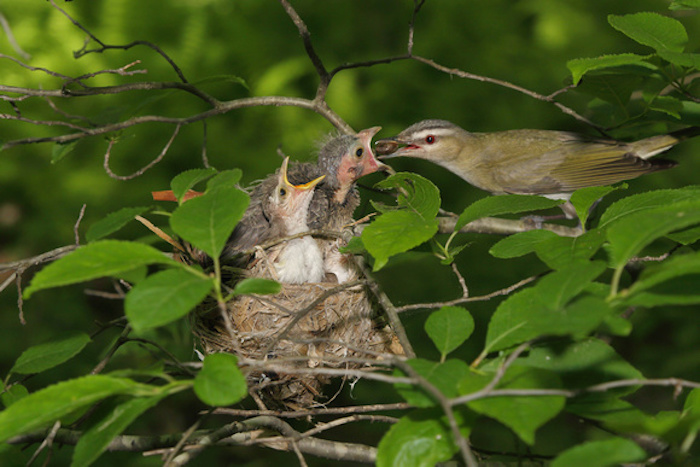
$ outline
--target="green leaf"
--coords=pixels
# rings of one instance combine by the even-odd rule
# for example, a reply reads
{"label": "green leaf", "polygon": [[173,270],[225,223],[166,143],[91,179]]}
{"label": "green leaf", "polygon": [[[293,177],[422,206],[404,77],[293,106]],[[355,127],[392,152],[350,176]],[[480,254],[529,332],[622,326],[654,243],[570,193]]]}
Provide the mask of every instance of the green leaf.
{"label": "green leaf", "polygon": [[83,434],[76,445],[72,459],[71,466],[87,466],[91,464],[105,451],[112,440],[121,433],[137,418],[148,409],[154,406],[168,394],[164,393],[157,396],[135,398],[119,405],[102,420]]}
{"label": "green leaf", "polygon": [[250,201],[249,196],[240,190],[227,186],[220,186],[213,190],[208,190],[204,195],[191,199],[177,208],[173,213],[170,219],[171,228],[181,237],[213,258],[218,258],[235,226],[242,217]]}
{"label": "green leaf", "polygon": [[281,288],[281,284],[273,280],[258,278],[246,278],[237,283],[233,291],[233,295],[256,294],[275,294],[280,292]]}
{"label": "green leaf", "polygon": [[629,37],[639,43],[653,48],[658,51],[667,50],[677,52],[682,52],[688,40],[687,33],[682,23],[672,18],[649,12],[642,12],[623,16],[611,15],[608,16],[608,21],[611,26]]}
{"label": "green leaf", "polygon": [[500,304],[491,318],[486,337],[486,349],[490,351],[501,350],[538,337],[548,335],[565,335],[569,334],[584,335],[596,328],[607,314],[611,312],[609,305],[601,297],[585,296],[573,302],[569,303],[576,296],[594,279],[603,272],[604,266],[600,261],[595,263],[574,263],[541,279],[536,286],[521,291],[511,296]]}
{"label": "green leaf", "polygon": [[683,245],[688,245],[692,244],[696,242],[700,239],[700,226],[672,233],[666,236],[670,239]]}
{"label": "green leaf", "polygon": [[535,251],[537,246],[544,242],[556,238],[560,238],[556,234],[548,230],[538,229],[517,233],[504,238],[492,246],[489,252],[493,257],[508,259],[522,256]]}
{"label": "green leaf", "polygon": [[598,467],[617,466],[621,464],[631,464],[643,461],[647,458],[646,452],[634,442],[630,440],[621,438],[612,438],[610,439],[587,442],[573,447],[565,451],[554,460],[551,465],[553,467],[587,467],[594,465]]}
{"label": "green leaf", "polygon": [[212,168],[206,168],[204,169],[196,169],[188,170],[179,174],[173,178],[170,185],[175,197],[179,200],[186,194],[188,190],[194,187],[198,183],[211,177],[218,172]]}
{"label": "green leaf", "polygon": [[[458,451],[446,418],[439,410],[420,410],[401,418],[398,423],[394,424],[384,436],[378,445],[376,463],[377,467],[432,467],[442,462],[450,460]],[[457,409],[454,414],[464,436],[474,422],[474,418],[471,414]]]}
{"label": "green leaf", "polygon": [[668,8],[671,10],[696,10],[700,9],[700,0],[673,0]]}
{"label": "green leaf", "polygon": [[102,240],[83,246],[50,264],[36,274],[24,292],[24,297],[28,298],[37,291],[49,288],[73,284],[107,276],[117,276],[121,273],[132,270],[140,266],[152,264],[180,265],[155,248],[140,243],[112,240]]}
{"label": "green leaf", "polygon": [[409,250],[425,242],[434,236],[438,229],[438,221],[434,219],[425,219],[415,212],[403,210],[385,213],[379,216],[363,230],[362,240],[368,252],[375,258],[374,271],[381,269],[387,262],[389,257]]}
{"label": "green leaf", "polygon": [[630,65],[635,65],[646,60],[649,56],[645,56],[629,53],[614,55],[605,55],[593,58],[583,58],[568,60],[567,67],[572,74],[573,84],[577,85],[585,74],[590,71],[601,69]]}
{"label": "green leaf", "polygon": [[245,378],[238,367],[237,359],[233,354],[218,353],[205,356],[202,368],[195,378],[194,385],[194,390],[199,399],[210,406],[225,406],[233,404],[245,398],[247,394],[247,387]]}
{"label": "green leaf", "polygon": [[[588,338],[578,342],[563,341],[553,342],[533,347],[527,356],[522,358],[522,364],[556,372],[561,378],[565,388],[577,389],[611,381],[627,379],[643,379],[643,374],[617,354],[611,346],[595,338]],[[633,386],[610,389],[606,396],[627,394],[636,390]]]}
{"label": "green leaf", "polygon": [[674,97],[668,96],[656,96],[649,104],[649,109],[655,111],[662,112],[674,118],[679,119],[681,118],[680,113],[683,109],[682,101]]}
{"label": "green leaf", "polygon": [[432,313],[425,322],[425,330],[437,348],[441,353],[443,358],[462,344],[472,333],[475,326],[474,321],[470,313],[464,308],[452,306],[446,306]]}
{"label": "green leaf", "polygon": [[673,231],[692,226],[700,222],[700,200],[676,202],[675,204],[650,209],[625,216],[610,224],[607,228],[607,238],[609,242],[608,250],[611,267],[618,269],[622,268],[632,257],[640,253],[642,249],[656,239],[664,236]]}
{"label": "green leaf", "polygon": [[[458,389],[457,385],[461,378],[470,372],[469,366],[462,360],[451,359],[440,363],[417,358],[412,359],[407,362],[415,371],[438,389],[443,394],[450,399],[458,395]],[[436,405],[436,402],[432,395],[426,392],[418,385],[406,384],[400,383],[395,385],[397,392],[410,404],[417,407],[430,407]],[[406,376],[403,372],[397,370],[394,375],[401,376]]]}
{"label": "green leaf", "polygon": [[599,224],[599,228],[607,227],[611,223],[625,216],[659,207],[663,207],[683,201],[690,201],[700,198],[700,187],[696,186],[691,186],[678,189],[673,189],[657,190],[634,195],[626,197],[612,204],[602,215]]}
{"label": "green leaf", "polygon": [[68,155],[72,153],[77,143],[77,140],[65,143],[57,143],[53,145],[52,150],[51,164],[55,164],[59,162]]}
{"label": "green leaf", "polygon": [[158,389],[124,378],[118,378],[102,375],[90,375],[56,384],[40,390],[19,400],[0,413],[0,443],[5,441],[17,435],[39,429],[52,422],[72,412],[114,395],[147,395]]}
{"label": "green leaf", "polygon": [[593,229],[577,237],[555,237],[535,245],[535,250],[538,257],[552,269],[558,269],[563,268],[574,262],[589,259],[598,251],[605,241],[605,237],[602,231],[597,229]]}
{"label": "green leaf", "polygon": [[86,238],[87,242],[93,242],[113,233],[117,231],[130,222],[138,215],[142,214],[150,209],[149,207],[132,207],[130,208],[123,208],[118,211],[111,213],[104,218],[90,226],[86,234]]}
{"label": "green leaf", "polygon": [[642,291],[647,290],[659,284],[683,275],[694,274],[700,273],[700,251],[682,255],[674,256],[658,264],[653,264],[644,269],[638,280],[628,289],[628,296],[632,296]]}
{"label": "green leaf", "polygon": [[5,407],[8,407],[16,402],[21,399],[27,396],[29,393],[26,387],[20,384],[13,384],[9,389],[5,388],[5,389],[0,395],[0,399]]}
{"label": "green leaf", "polygon": [[127,294],[125,300],[125,312],[130,324],[137,333],[167,324],[184,316],[206,297],[213,288],[214,284],[212,279],[193,274],[185,270],[179,269],[170,269],[153,274],[135,285]]}
{"label": "green leaf", "polygon": [[383,189],[397,189],[398,193],[397,203],[399,207],[404,207],[420,215],[425,219],[430,219],[435,217],[438,213],[441,203],[439,189],[429,180],[415,173],[399,172],[376,184],[376,187]]}
{"label": "green leaf", "polygon": [[226,186],[230,188],[235,188],[237,183],[241,180],[242,176],[242,171],[239,169],[233,169],[220,172],[210,180],[207,184],[207,190],[210,191],[222,186]]}
{"label": "green leaf", "polygon": [[582,225],[585,226],[592,207],[596,202],[608,194],[621,188],[626,188],[626,183],[616,187],[606,186],[598,186],[582,188],[574,192],[569,200],[575,208],[578,217]]}
{"label": "green leaf", "polygon": [[10,371],[14,373],[27,374],[39,373],[65,362],[80,352],[91,340],[87,334],[81,333],[58,341],[56,341],[31,347],[24,351],[17,360]]}
{"label": "green leaf", "polygon": [[341,253],[352,254],[362,254],[367,251],[365,248],[361,237],[352,237],[349,241],[346,246],[340,248],[339,250]]}
{"label": "green leaf", "polygon": [[[545,423],[554,417],[564,408],[566,401],[565,396],[505,396],[479,399],[466,403],[469,408],[479,413],[492,417],[510,428],[526,443],[530,445],[534,444],[536,430]],[[561,388],[561,382],[555,373],[547,371],[519,366],[511,366],[497,386],[498,389],[556,389]],[[466,395],[471,394],[483,388],[490,378],[477,377],[470,373],[459,384],[461,394]]]}
{"label": "green leaf", "polygon": [[512,214],[547,209],[563,204],[564,200],[554,200],[538,196],[530,195],[503,195],[501,196],[491,196],[477,200],[465,209],[459,217],[455,227],[455,231],[459,230],[467,224],[479,218],[504,214]]}

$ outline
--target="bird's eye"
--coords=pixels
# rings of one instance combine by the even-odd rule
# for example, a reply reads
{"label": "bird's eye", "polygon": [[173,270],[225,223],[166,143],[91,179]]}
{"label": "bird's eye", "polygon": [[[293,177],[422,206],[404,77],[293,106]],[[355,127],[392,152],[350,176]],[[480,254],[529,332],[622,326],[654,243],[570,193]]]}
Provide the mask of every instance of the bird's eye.
{"label": "bird's eye", "polygon": [[362,157],[362,156],[364,152],[363,148],[358,148],[355,153],[356,157]]}
{"label": "bird's eye", "polygon": [[281,197],[285,197],[287,193],[286,189],[284,188],[280,188],[279,191],[279,196]]}
{"label": "bird's eye", "polygon": [[426,136],[425,140],[427,144],[433,144],[435,141],[435,136],[433,135],[430,135]]}

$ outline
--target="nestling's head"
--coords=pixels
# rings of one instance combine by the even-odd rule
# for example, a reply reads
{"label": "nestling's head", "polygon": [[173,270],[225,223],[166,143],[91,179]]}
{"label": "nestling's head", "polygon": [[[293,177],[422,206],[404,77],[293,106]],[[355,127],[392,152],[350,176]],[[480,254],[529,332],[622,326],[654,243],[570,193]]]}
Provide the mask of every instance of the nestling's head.
{"label": "nestling's head", "polygon": [[281,219],[290,230],[296,226],[305,226],[309,205],[312,199],[315,186],[324,179],[325,175],[319,177],[306,183],[295,185],[289,182],[287,175],[289,157],[284,159],[281,169],[277,176],[278,182],[275,188],[268,198],[266,212],[270,213],[271,218]]}
{"label": "nestling's head", "polygon": [[327,175],[325,184],[333,189],[347,192],[358,179],[365,175],[381,170],[386,170],[388,166],[377,160],[371,146],[371,139],[382,127],[373,127],[368,129],[362,130],[355,135],[345,135],[337,136],[328,141],[320,150],[318,164],[321,172]]}
{"label": "nestling's head", "polygon": [[426,159],[437,163],[455,157],[461,149],[464,139],[468,137],[469,133],[451,122],[444,120],[431,119],[421,121],[410,126],[394,137],[379,140],[374,144],[381,159],[405,156]]}

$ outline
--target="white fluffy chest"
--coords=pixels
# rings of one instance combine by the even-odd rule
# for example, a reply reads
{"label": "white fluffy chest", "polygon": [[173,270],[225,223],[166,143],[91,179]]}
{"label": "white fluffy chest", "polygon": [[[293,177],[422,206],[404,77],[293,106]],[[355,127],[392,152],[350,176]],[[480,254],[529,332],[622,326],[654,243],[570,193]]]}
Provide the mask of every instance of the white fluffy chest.
{"label": "white fluffy chest", "polygon": [[324,276],[324,261],[320,250],[315,240],[311,236],[290,240],[284,247],[274,264],[280,282],[284,283],[297,284],[313,282],[321,282]]}

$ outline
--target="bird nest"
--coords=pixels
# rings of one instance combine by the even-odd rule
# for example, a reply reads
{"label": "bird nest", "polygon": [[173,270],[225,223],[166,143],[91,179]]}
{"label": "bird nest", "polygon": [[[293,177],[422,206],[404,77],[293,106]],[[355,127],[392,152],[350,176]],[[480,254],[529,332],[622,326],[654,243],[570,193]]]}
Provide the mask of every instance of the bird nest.
{"label": "bird nest", "polygon": [[[237,355],[249,364],[244,369],[247,374],[249,392],[267,405],[297,409],[310,407],[325,400],[321,388],[331,381],[330,373],[342,375],[344,369],[369,369],[386,354],[404,354],[396,336],[377,314],[378,306],[373,301],[366,285],[347,287],[336,282],[322,282],[297,285],[283,284],[280,292],[274,295],[259,296],[255,295],[237,296],[227,303],[225,311],[219,309],[215,303],[205,303],[192,314],[192,328],[205,353],[229,352]],[[246,275],[265,277],[263,260]],[[323,371],[323,369],[334,369],[339,371]]]}

